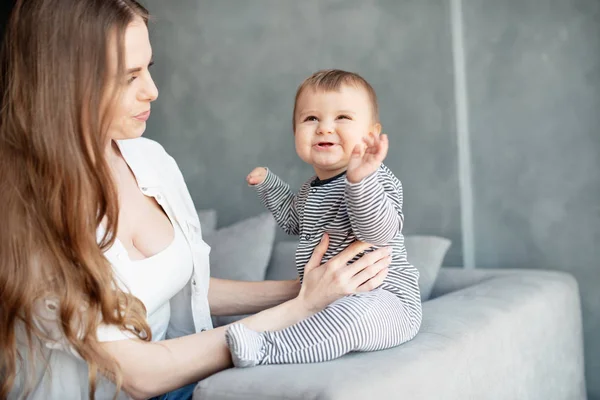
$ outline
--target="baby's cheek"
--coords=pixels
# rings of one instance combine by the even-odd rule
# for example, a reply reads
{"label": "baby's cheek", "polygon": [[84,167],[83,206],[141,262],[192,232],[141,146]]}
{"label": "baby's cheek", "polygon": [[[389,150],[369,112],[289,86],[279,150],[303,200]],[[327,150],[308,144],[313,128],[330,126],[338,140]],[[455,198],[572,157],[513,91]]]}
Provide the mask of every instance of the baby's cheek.
{"label": "baby's cheek", "polygon": [[312,158],[311,158],[309,153],[305,151],[297,151],[299,158],[303,161],[310,164],[312,163]]}
{"label": "baby's cheek", "polygon": [[303,161],[308,162],[310,161],[310,145],[307,145],[307,144],[297,140],[296,143],[296,151],[298,155]]}

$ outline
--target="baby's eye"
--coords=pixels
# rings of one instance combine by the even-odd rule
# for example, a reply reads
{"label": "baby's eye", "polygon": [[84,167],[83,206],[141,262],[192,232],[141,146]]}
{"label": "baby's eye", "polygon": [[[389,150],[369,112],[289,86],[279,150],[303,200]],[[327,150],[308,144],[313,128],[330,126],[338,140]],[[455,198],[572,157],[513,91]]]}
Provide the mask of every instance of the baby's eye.
{"label": "baby's eye", "polygon": [[304,122],[309,121],[317,121],[317,117],[315,116],[310,115],[312,116],[307,116],[304,121]]}
{"label": "baby's eye", "polygon": [[352,118],[347,115],[341,115],[337,117],[339,118],[337,119],[346,119],[351,120]]}

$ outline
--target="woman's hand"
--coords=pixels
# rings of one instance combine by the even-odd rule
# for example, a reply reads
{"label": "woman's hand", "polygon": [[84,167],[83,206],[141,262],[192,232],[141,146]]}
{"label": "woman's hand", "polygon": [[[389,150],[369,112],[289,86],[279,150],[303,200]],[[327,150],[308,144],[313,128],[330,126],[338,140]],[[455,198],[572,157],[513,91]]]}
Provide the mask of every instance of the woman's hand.
{"label": "woman's hand", "polygon": [[367,292],[379,286],[387,275],[388,267],[391,262],[391,248],[381,248],[365,254],[358,260],[350,265],[346,264],[361,252],[372,246],[368,243],[360,242],[355,242],[324,264],[320,265],[322,259],[328,247],[329,241],[328,234],[324,234],[323,238],[314,251],[304,270],[304,281],[297,299],[311,312],[316,312],[320,311],[333,302],[347,295],[359,292]]}

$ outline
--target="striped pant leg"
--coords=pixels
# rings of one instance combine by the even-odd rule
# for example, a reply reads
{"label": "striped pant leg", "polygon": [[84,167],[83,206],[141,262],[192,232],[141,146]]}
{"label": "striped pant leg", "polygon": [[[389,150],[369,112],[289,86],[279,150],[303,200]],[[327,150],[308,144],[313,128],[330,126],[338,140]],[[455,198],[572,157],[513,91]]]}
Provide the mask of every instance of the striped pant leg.
{"label": "striped pant leg", "polygon": [[421,323],[421,315],[414,312],[412,305],[390,292],[383,289],[377,289],[371,292],[377,298],[370,311],[366,313],[361,323],[362,328],[365,334],[354,350],[359,352],[376,351],[385,349],[397,346],[410,340],[418,333]]}
{"label": "striped pant leg", "polygon": [[244,367],[257,365],[322,362],[334,359],[353,351],[372,351],[393,347],[412,339],[418,330],[421,322],[413,319],[409,309],[400,298],[382,288],[366,293],[342,298],[322,311],[307,319],[280,331],[259,333],[251,331],[240,324],[233,325],[228,329],[226,337],[235,366]]}

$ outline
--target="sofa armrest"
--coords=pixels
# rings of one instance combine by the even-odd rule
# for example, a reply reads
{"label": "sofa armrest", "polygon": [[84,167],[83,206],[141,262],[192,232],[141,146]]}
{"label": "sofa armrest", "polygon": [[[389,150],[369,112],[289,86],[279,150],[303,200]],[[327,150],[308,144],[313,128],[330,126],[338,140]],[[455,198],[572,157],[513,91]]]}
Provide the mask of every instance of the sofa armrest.
{"label": "sofa armrest", "polygon": [[[444,272],[441,282],[452,282],[444,275],[453,276],[454,282],[471,280],[475,284],[440,296],[423,304],[423,324],[420,332],[412,341],[392,349],[370,353],[355,353],[327,363],[298,365],[261,366],[249,369],[230,369],[214,375],[200,382],[195,391],[195,399],[210,400],[255,399],[399,399],[489,399],[574,400],[585,399],[581,313],[577,283],[571,276],[563,273],[542,271],[511,272],[454,270]],[[438,293],[448,287],[440,283]]]}
{"label": "sofa armrest", "polygon": [[572,280],[576,283],[570,275],[559,272],[530,269],[513,269],[509,268],[503,269],[499,268],[493,269],[468,269],[457,267],[444,267],[439,270],[430,298],[431,299],[476,285],[482,282],[499,277],[508,276],[512,276],[525,277],[532,274],[536,275],[541,273],[546,274],[556,274],[560,275],[567,280]]}

